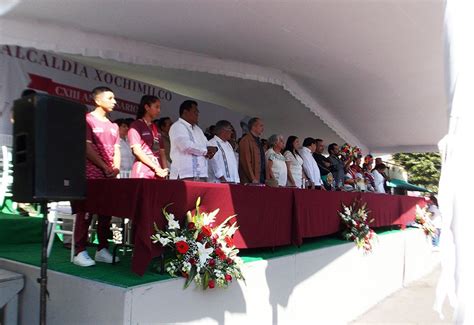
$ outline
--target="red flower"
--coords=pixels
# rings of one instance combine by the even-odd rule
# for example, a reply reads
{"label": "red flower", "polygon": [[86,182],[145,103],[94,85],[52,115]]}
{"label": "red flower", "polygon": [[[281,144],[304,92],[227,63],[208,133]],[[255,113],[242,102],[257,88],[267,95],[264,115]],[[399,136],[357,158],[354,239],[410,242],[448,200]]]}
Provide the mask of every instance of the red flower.
{"label": "red flower", "polygon": [[228,236],[227,235],[224,239],[226,243],[229,248],[233,247],[234,245],[232,238]]}
{"label": "red flower", "polygon": [[207,226],[203,226],[201,229],[201,232],[204,236],[209,237],[213,234],[212,233],[211,229]]}
{"label": "red flower", "polygon": [[372,239],[374,236],[374,232],[372,229],[369,234],[369,239]]}
{"label": "red flower", "polygon": [[189,261],[190,264],[192,265],[196,265],[196,260],[194,258],[190,258]]}
{"label": "red flower", "polygon": [[195,226],[196,225],[192,222],[189,222],[187,226],[187,227],[189,230],[193,230],[196,229]]}
{"label": "red flower", "polygon": [[210,281],[209,279],[208,286],[211,290],[212,289],[215,287],[215,284],[214,280],[211,279]]}
{"label": "red flower", "polygon": [[189,249],[189,248],[188,244],[184,241],[177,241],[175,245],[177,249],[180,254],[185,254]]}
{"label": "red flower", "polygon": [[214,259],[210,259],[209,262],[209,266],[211,266],[211,267],[215,266],[216,262]]}
{"label": "red flower", "polygon": [[225,260],[226,260],[226,257],[225,253],[221,250],[223,249],[218,248],[214,250],[216,251],[215,252],[218,257],[220,258],[218,259]]}
{"label": "red flower", "polygon": [[199,233],[196,239],[198,242],[202,242],[202,241],[204,237],[205,236],[201,233]]}
{"label": "red flower", "polygon": [[225,277],[226,282],[228,282],[232,281],[232,276],[230,274],[226,274]]}
{"label": "red flower", "polygon": [[228,265],[232,265],[234,262],[231,258],[227,258],[226,261]]}

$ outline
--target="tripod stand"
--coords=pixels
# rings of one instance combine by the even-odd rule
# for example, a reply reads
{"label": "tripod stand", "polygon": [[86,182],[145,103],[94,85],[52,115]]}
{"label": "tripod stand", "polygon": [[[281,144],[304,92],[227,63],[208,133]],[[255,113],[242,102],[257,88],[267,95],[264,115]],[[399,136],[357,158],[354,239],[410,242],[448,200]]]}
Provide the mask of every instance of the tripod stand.
{"label": "tripod stand", "polygon": [[41,261],[40,278],[37,280],[40,284],[40,325],[46,325],[46,311],[48,291],[47,290],[47,277],[48,259],[47,255],[48,237],[48,202],[43,200],[40,204],[40,210],[43,216],[42,225],[42,238]]}

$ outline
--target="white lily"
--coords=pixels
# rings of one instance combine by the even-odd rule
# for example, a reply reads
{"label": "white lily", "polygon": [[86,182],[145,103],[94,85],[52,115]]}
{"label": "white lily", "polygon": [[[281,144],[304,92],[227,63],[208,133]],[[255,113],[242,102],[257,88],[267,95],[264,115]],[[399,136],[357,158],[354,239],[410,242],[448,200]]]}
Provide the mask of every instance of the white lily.
{"label": "white lily", "polygon": [[161,237],[159,237],[158,240],[162,245],[163,246],[165,246],[171,242],[171,240],[167,238]]}
{"label": "white lily", "polygon": [[154,243],[154,244],[158,242],[160,238],[160,235],[158,234],[156,234],[152,236],[151,235],[152,243]]}
{"label": "white lily", "polygon": [[203,225],[208,225],[215,221],[215,217],[218,213],[220,209],[216,209],[208,214],[203,213]]}
{"label": "white lily", "polygon": [[186,237],[182,236],[177,236],[179,237],[175,237],[173,240],[174,244],[175,243],[179,241],[185,241],[186,243]]}
{"label": "white lily", "polygon": [[196,241],[197,248],[198,246],[199,264],[201,266],[203,266],[209,257],[209,255],[213,252],[213,248],[212,247],[206,248],[204,244],[197,242]]}
{"label": "white lily", "polygon": [[168,229],[180,229],[180,226],[178,221],[171,218],[168,221]]}

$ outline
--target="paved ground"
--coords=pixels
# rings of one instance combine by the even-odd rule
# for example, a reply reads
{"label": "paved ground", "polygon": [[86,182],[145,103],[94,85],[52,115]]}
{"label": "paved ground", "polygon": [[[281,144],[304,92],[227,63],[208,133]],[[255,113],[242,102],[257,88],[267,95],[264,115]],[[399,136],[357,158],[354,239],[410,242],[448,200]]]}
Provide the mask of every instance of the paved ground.
{"label": "paved ground", "polygon": [[401,289],[385,299],[350,324],[358,325],[367,324],[452,324],[452,318],[453,310],[446,301],[443,310],[446,319],[441,320],[436,312],[432,308],[434,300],[436,286],[440,272],[440,266],[435,271],[421,279],[412,283],[406,287]]}

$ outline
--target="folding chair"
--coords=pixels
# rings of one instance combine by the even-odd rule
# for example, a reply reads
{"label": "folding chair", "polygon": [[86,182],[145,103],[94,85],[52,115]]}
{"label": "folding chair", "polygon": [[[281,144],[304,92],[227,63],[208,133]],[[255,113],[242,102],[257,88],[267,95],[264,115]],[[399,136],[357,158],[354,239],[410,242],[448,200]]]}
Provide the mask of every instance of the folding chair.
{"label": "folding chair", "polygon": [[[74,257],[75,251],[75,243],[74,236],[76,216],[75,214],[72,214],[72,210],[69,201],[64,201],[60,202],[55,202],[49,203],[48,223],[48,242],[47,253],[48,257],[49,257],[56,234],[60,234],[67,235],[71,236],[71,251],[70,258],[72,263]],[[90,226],[88,231],[91,238],[97,230],[94,227],[94,219]]]}
{"label": "folding chair", "polygon": [[0,187],[0,207],[3,207],[6,198],[12,196],[11,188],[13,183],[13,172],[12,155],[11,148],[10,148],[2,144],[1,149],[2,153],[0,159],[1,164],[2,166],[1,170]]}
{"label": "folding chair", "polygon": [[[57,202],[49,203],[48,223],[48,239],[47,256],[49,257],[56,234],[71,235],[71,254],[70,259],[72,263],[75,251],[74,244],[74,237],[75,219],[76,215],[72,213],[71,207],[69,202],[65,201],[61,202]],[[67,220],[71,221],[71,229],[66,229],[69,228],[65,222]],[[61,227],[58,230],[58,224]]]}

